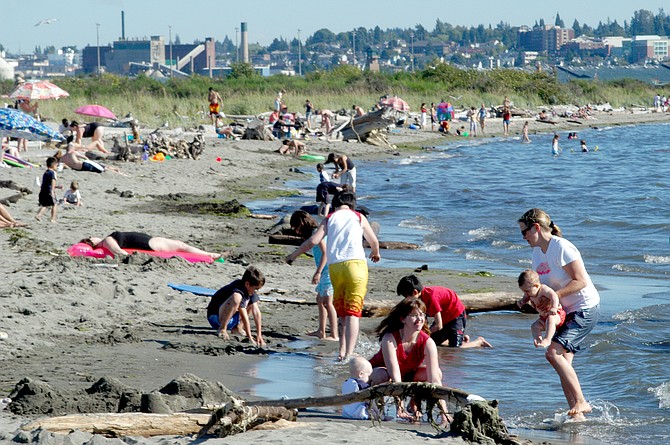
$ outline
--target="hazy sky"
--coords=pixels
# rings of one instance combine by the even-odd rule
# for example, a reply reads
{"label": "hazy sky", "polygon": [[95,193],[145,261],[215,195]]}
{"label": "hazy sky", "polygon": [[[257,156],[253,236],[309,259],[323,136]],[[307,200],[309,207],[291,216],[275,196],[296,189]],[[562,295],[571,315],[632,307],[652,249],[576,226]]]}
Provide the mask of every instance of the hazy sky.
{"label": "hazy sky", "polygon": [[[419,24],[432,31],[437,19],[455,25],[498,24],[501,20],[513,26],[532,25],[542,17],[548,24],[553,24],[557,11],[567,26],[572,26],[574,20],[594,26],[600,21],[616,20],[621,24],[630,20],[635,10],[644,9],[657,13],[667,0],[562,0],[558,2],[527,0],[420,1],[414,7],[410,1],[388,0],[284,1],[238,0],[50,0],[0,0],[0,43],[11,52],[31,52],[35,47],[75,45],[79,48],[96,44],[96,23],[99,23],[100,45],[107,45],[121,36],[121,11],[125,11],[125,38],[142,38],[154,35],[164,35],[167,42],[171,25],[173,38],[178,34],[183,44],[210,37],[220,40],[226,35],[235,41],[235,29],[242,22],[248,22],[249,41],[267,45],[276,37],[295,38],[300,28],[302,40],[323,27],[337,33],[360,27],[372,28],[378,25],[383,29],[395,27],[409,28]],[[36,22],[54,18],[59,20],[36,27]]]}

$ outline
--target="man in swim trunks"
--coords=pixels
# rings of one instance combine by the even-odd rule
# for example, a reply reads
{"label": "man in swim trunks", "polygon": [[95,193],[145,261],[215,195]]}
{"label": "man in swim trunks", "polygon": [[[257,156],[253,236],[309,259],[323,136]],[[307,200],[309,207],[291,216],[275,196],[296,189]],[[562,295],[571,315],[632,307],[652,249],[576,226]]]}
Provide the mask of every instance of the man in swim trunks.
{"label": "man in swim trunks", "polygon": [[63,155],[56,154],[56,157],[61,163],[70,168],[77,171],[82,171],[100,173],[107,171],[112,171],[112,172],[124,175],[117,167],[110,166],[106,166],[90,160],[85,157],[79,155],[76,151],[74,143],[70,142],[67,147],[67,152]]}
{"label": "man in swim trunks", "polygon": [[209,113],[212,121],[212,125],[215,125],[216,116],[220,113],[222,103],[222,99],[219,93],[209,86],[208,94],[209,108]]}

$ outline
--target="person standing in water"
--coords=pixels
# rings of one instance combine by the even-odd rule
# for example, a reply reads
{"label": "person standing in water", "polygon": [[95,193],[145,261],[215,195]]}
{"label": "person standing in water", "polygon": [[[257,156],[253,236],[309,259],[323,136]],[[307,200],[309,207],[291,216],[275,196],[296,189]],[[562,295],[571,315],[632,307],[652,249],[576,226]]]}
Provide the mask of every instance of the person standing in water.
{"label": "person standing in water", "polygon": [[522,236],[533,249],[531,269],[538,273],[541,282],[555,291],[566,314],[565,322],[558,327],[544,355],[559,376],[564,394],[569,406],[568,415],[580,420],[593,409],[584,397],[578,377],[572,363],[575,355],[582,347],[588,335],[598,322],[600,297],[587,272],[579,250],[570,242],[562,237],[562,232],[547,213],[540,209],[534,208],[524,213],[518,220],[519,226]]}

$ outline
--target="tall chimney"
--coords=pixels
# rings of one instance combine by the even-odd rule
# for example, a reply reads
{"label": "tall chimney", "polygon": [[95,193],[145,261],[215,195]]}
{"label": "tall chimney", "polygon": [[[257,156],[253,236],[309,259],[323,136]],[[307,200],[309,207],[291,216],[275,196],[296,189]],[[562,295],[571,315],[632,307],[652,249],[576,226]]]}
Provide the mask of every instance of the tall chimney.
{"label": "tall chimney", "polygon": [[248,38],[247,23],[242,21],[241,26],[241,37],[242,55],[242,59],[243,63],[249,63],[249,55]]}
{"label": "tall chimney", "polygon": [[125,12],[123,11],[121,11],[121,32],[122,30],[121,36],[121,40],[125,40]]}

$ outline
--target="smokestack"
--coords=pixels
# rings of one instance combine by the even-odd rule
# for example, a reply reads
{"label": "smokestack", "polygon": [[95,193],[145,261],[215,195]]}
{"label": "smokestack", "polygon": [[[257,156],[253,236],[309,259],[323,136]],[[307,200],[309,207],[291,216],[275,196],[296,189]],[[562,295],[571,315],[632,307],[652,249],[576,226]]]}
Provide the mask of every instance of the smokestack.
{"label": "smokestack", "polygon": [[242,21],[241,26],[241,37],[242,55],[242,59],[243,63],[249,63],[249,55],[248,38],[247,23]]}
{"label": "smokestack", "polygon": [[121,34],[121,40],[125,40],[125,12],[123,11],[121,11]]}

